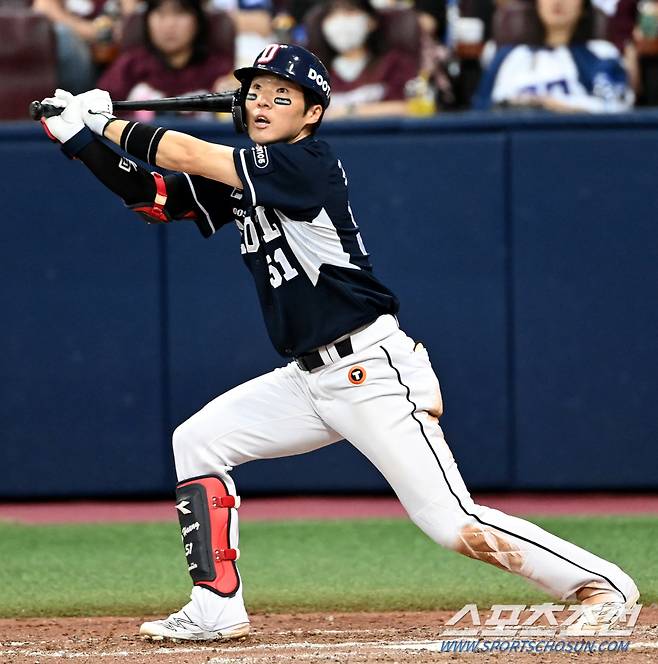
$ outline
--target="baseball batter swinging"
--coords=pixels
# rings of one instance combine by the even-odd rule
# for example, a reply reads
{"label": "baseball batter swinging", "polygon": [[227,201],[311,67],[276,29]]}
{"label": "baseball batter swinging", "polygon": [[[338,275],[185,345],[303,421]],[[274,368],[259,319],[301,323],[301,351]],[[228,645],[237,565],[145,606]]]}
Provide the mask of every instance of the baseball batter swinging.
{"label": "baseball batter swinging", "polygon": [[[326,68],[316,56],[299,46],[272,44],[263,50],[252,67],[237,70],[246,127],[254,146],[241,149],[206,142],[185,134],[113,117],[109,94],[98,89],[75,97],[61,90],[43,102],[65,108],[61,115],[43,121],[50,135],[62,143],[65,152],[81,161],[107,186],[151,222],[191,219],[205,238],[234,222],[241,233],[240,252],[254,279],[267,329],[275,348],[291,362],[217,397],[174,431],[173,448],[178,481],[176,503],[188,568],[194,583],[189,604],[166,619],[143,623],[139,633],[153,639],[211,640],[243,637],[250,631],[238,568],[238,497],[229,471],[247,461],[304,453],[346,438],[371,461],[393,487],[412,520],[437,543],[528,579],[561,600],[577,600],[586,607],[578,621],[583,630],[616,621],[639,599],[633,580],[618,567],[525,521],[472,502],[438,422],[443,410],[440,388],[426,350],[405,334],[398,325],[396,296],[376,278],[348,200],[348,176],[327,143],[313,136],[330,101],[330,83]],[[175,172],[164,176],[149,172],[94,138],[97,133],[143,161]]]}

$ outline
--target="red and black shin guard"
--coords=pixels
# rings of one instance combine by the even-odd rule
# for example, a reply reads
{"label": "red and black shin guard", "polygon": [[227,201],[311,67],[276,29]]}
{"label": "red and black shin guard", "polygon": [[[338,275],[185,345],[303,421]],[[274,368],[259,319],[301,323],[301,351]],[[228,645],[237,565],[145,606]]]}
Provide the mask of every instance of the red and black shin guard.
{"label": "red and black shin guard", "polygon": [[239,497],[230,495],[224,482],[218,476],[203,476],[179,482],[176,491],[176,507],[181,528],[181,534],[188,565],[188,569],[195,585],[202,586],[222,596],[232,596],[238,591],[240,580],[235,562],[239,557],[239,549],[230,547],[232,514],[231,509],[239,507]]}

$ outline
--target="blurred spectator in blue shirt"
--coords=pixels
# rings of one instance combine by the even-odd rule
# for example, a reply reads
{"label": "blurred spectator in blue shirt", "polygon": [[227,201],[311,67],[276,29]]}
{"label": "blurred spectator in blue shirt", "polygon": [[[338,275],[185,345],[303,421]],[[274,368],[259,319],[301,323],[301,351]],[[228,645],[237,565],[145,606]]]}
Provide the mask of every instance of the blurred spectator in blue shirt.
{"label": "blurred spectator in blue shirt", "polygon": [[499,47],[491,63],[484,73],[473,101],[473,107],[477,109],[489,109],[493,107],[535,107],[558,112],[620,112],[632,107],[634,97],[619,52],[612,43],[601,40],[592,40],[593,24],[592,8],[589,0],[536,0],[536,42],[517,45]]}

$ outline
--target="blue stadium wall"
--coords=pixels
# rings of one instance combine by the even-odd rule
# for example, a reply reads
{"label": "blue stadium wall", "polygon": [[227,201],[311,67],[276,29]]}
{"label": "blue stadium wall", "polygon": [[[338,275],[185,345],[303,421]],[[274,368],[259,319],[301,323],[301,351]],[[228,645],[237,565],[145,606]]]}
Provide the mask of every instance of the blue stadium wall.
{"label": "blue stadium wall", "polygon": [[[323,129],[349,174],[352,205],[378,274],[400,296],[402,328],[426,344],[442,385],[447,410],[441,423],[468,485],[481,489],[658,489],[658,247],[657,200],[658,114],[646,113],[608,118],[463,115],[422,121],[400,120],[336,125]],[[0,383],[0,462],[4,469],[0,497],[124,496],[169,494],[175,481],[169,441],[172,429],[217,394],[284,363],[270,347],[249,275],[241,262],[237,229],[229,228],[204,241],[190,222],[164,227],[146,226],[78,164],[67,160],[33,125],[20,123],[0,127],[3,213],[1,238],[2,356]],[[387,491],[383,478],[346,442],[304,456],[249,463],[234,472],[242,493]],[[223,124],[175,125],[209,140],[234,142],[230,128]]]}

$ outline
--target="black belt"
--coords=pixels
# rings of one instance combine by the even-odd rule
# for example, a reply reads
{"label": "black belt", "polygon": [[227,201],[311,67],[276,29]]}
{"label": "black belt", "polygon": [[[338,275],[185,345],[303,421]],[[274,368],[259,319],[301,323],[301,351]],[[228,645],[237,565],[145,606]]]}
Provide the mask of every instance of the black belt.
{"label": "black belt", "polygon": [[[300,356],[295,359],[300,369],[309,372],[320,367],[325,366],[325,362],[322,358],[319,351],[314,351]],[[354,352],[352,347],[351,338],[348,338],[334,344],[333,346],[340,358],[344,358],[350,355]]]}

